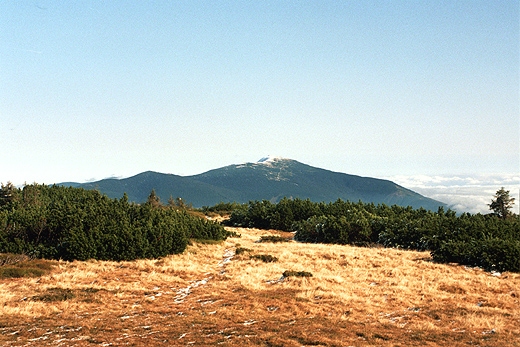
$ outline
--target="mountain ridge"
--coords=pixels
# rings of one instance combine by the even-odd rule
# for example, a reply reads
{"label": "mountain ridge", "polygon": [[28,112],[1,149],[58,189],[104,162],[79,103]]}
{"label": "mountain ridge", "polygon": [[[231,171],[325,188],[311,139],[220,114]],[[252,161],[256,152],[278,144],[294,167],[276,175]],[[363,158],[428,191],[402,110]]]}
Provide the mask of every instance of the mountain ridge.
{"label": "mountain ridge", "polygon": [[221,202],[236,202],[243,203],[253,200],[268,200],[275,203],[284,197],[307,199],[318,202],[330,202],[338,199],[370,203],[419,207],[436,211],[439,206],[447,207],[444,203],[428,198],[388,180],[352,175],[315,167],[290,159],[279,157],[264,157],[258,161],[239,164],[233,164],[194,175],[182,176],[151,171],[146,171],[130,177],[121,179],[110,178],[94,182],[82,183],[67,182],[60,184],[89,189],[96,189],[112,198],[120,198],[125,192],[131,202],[144,202],[153,188],[162,201],[166,201],[171,197],[179,197],[196,207],[211,206]]}

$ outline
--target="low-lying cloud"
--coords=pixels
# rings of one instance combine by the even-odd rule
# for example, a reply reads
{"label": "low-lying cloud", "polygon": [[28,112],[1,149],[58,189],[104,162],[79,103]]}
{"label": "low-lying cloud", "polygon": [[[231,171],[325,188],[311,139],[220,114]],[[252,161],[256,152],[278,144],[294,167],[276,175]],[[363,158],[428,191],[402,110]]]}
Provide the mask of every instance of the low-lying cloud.
{"label": "low-lying cloud", "polygon": [[399,175],[386,178],[400,185],[423,195],[445,203],[452,209],[459,212],[481,213],[485,214],[490,212],[488,205],[496,192],[502,187],[510,191],[510,196],[515,198],[515,203],[512,210],[518,214],[520,201],[519,197],[520,175],[516,174],[490,174],[488,175],[469,176],[461,175],[453,176],[443,175],[431,176],[421,175],[409,176]]}

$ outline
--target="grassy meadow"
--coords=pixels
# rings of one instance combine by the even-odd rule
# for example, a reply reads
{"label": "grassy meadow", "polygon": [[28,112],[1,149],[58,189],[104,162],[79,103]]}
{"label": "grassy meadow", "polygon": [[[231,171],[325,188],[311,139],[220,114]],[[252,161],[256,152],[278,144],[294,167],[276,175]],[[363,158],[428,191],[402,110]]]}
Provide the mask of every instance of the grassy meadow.
{"label": "grassy meadow", "polygon": [[[229,238],[225,241],[208,243],[194,242],[183,253],[159,259],[115,262],[107,261],[47,261],[34,263],[40,271],[30,271],[30,259],[14,259],[0,264],[0,346],[211,346],[215,345],[272,346],[520,346],[520,273],[493,273],[454,264],[439,264],[432,262],[428,252],[290,242],[259,242],[262,236],[271,235],[290,237],[290,233],[240,228],[228,228],[241,234],[242,238]],[[287,271],[311,273],[311,277],[281,277]]]}

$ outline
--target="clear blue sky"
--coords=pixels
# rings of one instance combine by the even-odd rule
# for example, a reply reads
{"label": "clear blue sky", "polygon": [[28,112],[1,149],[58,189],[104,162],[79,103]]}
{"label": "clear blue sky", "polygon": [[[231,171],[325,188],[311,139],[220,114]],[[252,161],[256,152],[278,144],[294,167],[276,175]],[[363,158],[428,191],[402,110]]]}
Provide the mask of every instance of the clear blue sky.
{"label": "clear blue sky", "polygon": [[254,161],[268,154],[291,158],[318,167],[365,176],[513,173],[519,172],[519,1],[146,1],[0,1],[0,182],[47,183],[101,179],[112,175],[126,177],[148,170],[185,175],[195,174],[234,163]]}

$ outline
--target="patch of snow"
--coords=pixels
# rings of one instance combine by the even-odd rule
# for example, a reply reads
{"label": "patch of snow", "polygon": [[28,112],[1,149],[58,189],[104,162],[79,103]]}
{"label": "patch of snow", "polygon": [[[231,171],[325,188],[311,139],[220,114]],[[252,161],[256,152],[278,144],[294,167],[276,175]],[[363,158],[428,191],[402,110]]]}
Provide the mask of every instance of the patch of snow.
{"label": "patch of snow", "polygon": [[234,250],[230,249],[226,249],[224,254],[223,256],[223,260],[221,260],[218,264],[219,267],[224,267],[224,265],[230,262],[234,256],[235,254]]}
{"label": "patch of snow", "polygon": [[[266,283],[273,284],[280,283],[284,281],[285,280],[285,276],[282,275],[279,279],[271,280],[267,280]],[[258,242],[260,241],[256,241],[254,242]]]}
{"label": "patch of snow", "polygon": [[264,157],[257,161],[259,162],[256,163],[262,163],[267,164],[272,163],[279,160],[283,160],[284,158],[277,156],[272,156],[268,155],[267,157]]}

